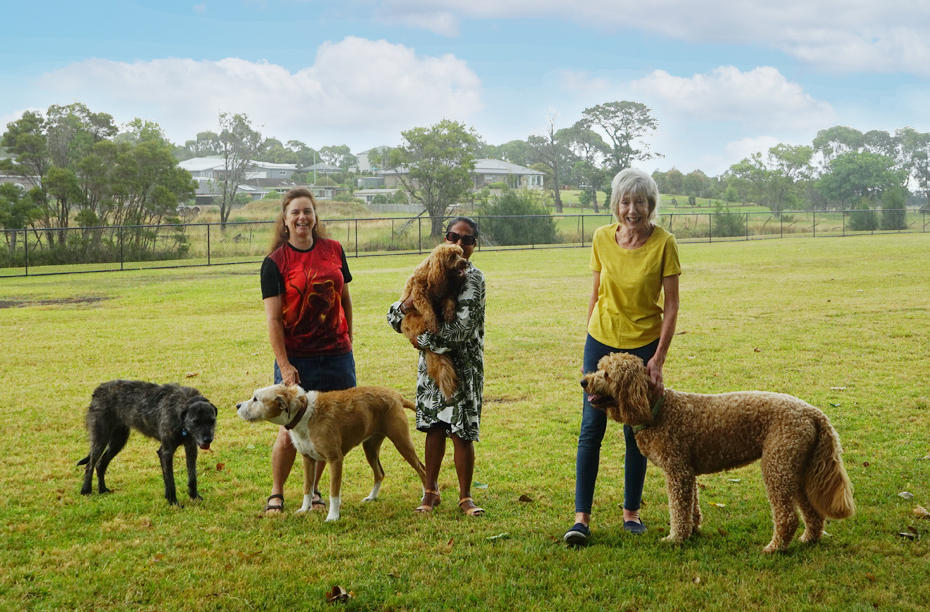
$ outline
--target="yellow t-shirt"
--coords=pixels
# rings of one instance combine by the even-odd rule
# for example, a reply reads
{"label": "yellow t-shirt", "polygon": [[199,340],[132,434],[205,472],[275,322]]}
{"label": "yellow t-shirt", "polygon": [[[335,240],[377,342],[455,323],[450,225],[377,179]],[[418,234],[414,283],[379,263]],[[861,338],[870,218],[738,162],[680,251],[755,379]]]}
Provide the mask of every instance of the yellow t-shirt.
{"label": "yellow t-shirt", "polygon": [[663,311],[662,287],[664,277],[681,274],[678,248],[674,236],[663,228],[657,226],[645,244],[637,249],[624,249],[617,244],[615,236],[619,223],[597,228],[593,237],[590,264],[592,271],[601,273],[598,297],[588,325],[588,332],[595,340],[614,348],[633,349],[647,345],[660,337]]}

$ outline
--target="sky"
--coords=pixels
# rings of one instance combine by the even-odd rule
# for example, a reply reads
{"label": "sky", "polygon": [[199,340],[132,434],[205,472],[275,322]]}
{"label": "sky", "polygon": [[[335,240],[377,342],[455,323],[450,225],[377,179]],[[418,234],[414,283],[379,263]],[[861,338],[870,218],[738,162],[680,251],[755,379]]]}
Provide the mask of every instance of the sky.
{"label": "sky", "polygon": [[171,141],[181,145],[203,131],[217,131],[219,112],[244,113],[265,136],[302,142],[314,148],[345,143],[356,153],[381,145],[399,146],[402,131],[448,118],[473,126],[486,143],[495,145],[545,132],[548,117],[555,117],[555,128],[570,127],[587,107],[623,99],[647,104],[660,127],[645,140],[658,157],[636,163],[646,171],[676,169],[718,175],[751,154],[778,144],[810,145],[819,130],[836,125],[892,131],[905,126],[930,133],[930,0],[577,0],[90,0],[3,2],[4,35],[0,38],[0,126],[18,119],[24,111],[80,102],[123,125],[137,117],[158,123]]}

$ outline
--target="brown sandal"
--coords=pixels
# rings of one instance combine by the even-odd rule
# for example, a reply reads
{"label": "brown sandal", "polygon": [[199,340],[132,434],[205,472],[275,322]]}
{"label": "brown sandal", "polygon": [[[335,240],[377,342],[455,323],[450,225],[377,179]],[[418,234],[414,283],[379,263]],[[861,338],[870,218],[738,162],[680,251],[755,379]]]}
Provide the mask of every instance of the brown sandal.
{"label": "brown sandal", "polygon": [[[433,508],[439,505],[441,501],[440,494],[438,491],[428,489],[424,489],[424,503],[421,503],[415,510],[415,512],[420,513],[427,513],[432,512]],[[428,494],[434,496],[435,500],[432,504],[425,503],[425,499]]]}
{"label": "brown sandal", "polygon": [[[466,497],[459,500],[459,506],[462,510],[467,516],[477,517],[481,516],[485,513],[484,509],[474,505],[473,499],[470,497]],[[461,507],[467,502],[472,502],[472,507],[468,508]]]}
{"label": "brown sandal", "polygon": [[[284,498],[283,494],[272,494],[267,498],[265,507],[262,512],[267,514],[268,512],[273,511],[283,514],[284,508]],[[271,505],[271,501],[274,499],[280,499],[281,503],[278,505]]]}

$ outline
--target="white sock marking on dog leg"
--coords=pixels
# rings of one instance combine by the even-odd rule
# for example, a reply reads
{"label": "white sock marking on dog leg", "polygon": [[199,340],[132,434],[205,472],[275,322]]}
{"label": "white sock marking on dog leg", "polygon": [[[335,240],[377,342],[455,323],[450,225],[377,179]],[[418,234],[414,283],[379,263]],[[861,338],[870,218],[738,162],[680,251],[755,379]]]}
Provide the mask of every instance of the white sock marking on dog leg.
{"label": "white sock marking on dog leg", "polygon": [[341,503],[340,497],[331,496],[329,501],[330,505],[329,511],[328,515],[326,519],[327,522],[332,521],[338,520],[340,518],[340,514],[339,510]]}
{"label": "white sock marking on dog leg", "polygon": [[372,501],[376,500],[379,494],[381,483],[379,482],[374,484],[373,488],[368,496],[361,501]]}
{"label": "white sock marking on dog leg", "polygon": [[309,512],[312,506],[312,501],[313,495],[312,493],[304,496],[302,506],[298,512]]}

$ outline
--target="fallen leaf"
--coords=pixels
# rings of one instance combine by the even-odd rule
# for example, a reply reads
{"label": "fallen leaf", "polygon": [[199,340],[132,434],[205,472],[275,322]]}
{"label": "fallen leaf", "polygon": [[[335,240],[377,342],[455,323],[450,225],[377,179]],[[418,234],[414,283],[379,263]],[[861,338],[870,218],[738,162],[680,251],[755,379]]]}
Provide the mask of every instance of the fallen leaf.
{"label": "fallen leaf", "polygon": [[524,494],[519,497],[519,501],[522,502],[531,503],[534,501],[530,497]]}
{"label": "fallen leaf", "polygon": [[830,405],[833,407],[837,407],[835,408],[841,407],[841,404],[834,403],[830,402]]}
{"label": "fallen leaf", "polygon": [[913,511],[914,514],[921,518],[930,518],[930,512],[922,506],[918,505]]}
{"label": "fallen leaf", "polygon": [[908,531],[915,534],[919,535],[919,531],[914,527],[912,526],[908,526]]}
{"label": "fallen leaf", "polygon": [[831,387],[831,390],[837,391],[838,390],[846,390],[846,387]]}
{"label": "fallen leaf", "polygon": [[737,483],[741,482],[741,479],[728,479],[728,482]]}
{"label": "fallen leaf", "polygon": [[914,496],[910,493],[906,491],[904,491],[898,494],[898,495],[903,498],[907,500],[911,500]]}
{"label": "fallen leaf", "polygon": [[718,528],[718,533],[722,536],[728,536],[729,534],[727,531],[721,528]]}
{"label": "fallen leaf", "polygon": [[487,489],[489,484],[477,482],[475,481],[472,486],[477,489]]}
{"label": "fallen leaf", "polygon": [[497,540],[506,539],[510,536],[508,532],[505,532],[492,536],[485,538],[490,541]]}
{"label": "fallen leaf", "polygon": [[901,532],[897,534],[897,535],[902,538],[912,540],[916,540],[918,539],[918,535],[913,533],[907,532]]}
{"label": "fallen leaf", "polygon": [[762,352],[762,349],[755,347],[753,350],[758,353]]}
{"label": "fallen leaf", "polygon": [[726,507],[724,503],[711,502],[711,505],[722,508],[725,507]]}
{"label": "fallen leaf", "polygon": [[225,463],[217,463],[216,468],[217,471],[222,471],[225,467]]}
{"label": "fallen leaf", "polygon": [[701,582],[701,580],[699,576],[696,576],[692,581],[695,585],[699,585]]}
{"label": "fallen leaf", "polygon": [[326,593],[326,598],[329,603],[344,602],[348,601],[354,595],[340,586],[334,585],[330,591]]}
{"label": "fallen leaf", "polygon": [[870,465],[870,463],[868,462],[864,462],[863,465],[863,467],[869,467]]}
{"label": "fallen leaf", "polygon": [[199,372],[195,372],[191,371],[192,372],[187,372],[185,376],[187,378],[191,378],[195,377],[199,375]]}

